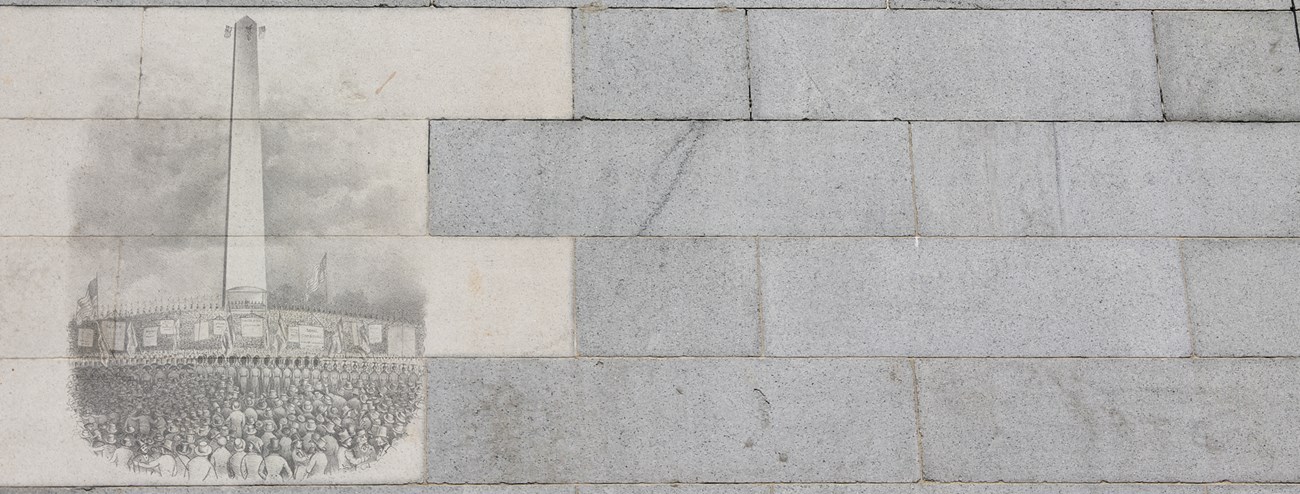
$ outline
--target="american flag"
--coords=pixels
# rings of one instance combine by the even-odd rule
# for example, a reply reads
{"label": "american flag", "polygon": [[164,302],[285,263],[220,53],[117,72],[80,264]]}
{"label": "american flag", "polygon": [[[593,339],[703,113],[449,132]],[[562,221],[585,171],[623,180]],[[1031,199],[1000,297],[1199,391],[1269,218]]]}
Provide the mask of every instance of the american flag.
{"label": "american flag", "polygon": [[98,291],[98,276],[91,280],[87,286],[86,295],[78,300],[78,307],[76,317],[78,321],[96,317],[96,311]]}

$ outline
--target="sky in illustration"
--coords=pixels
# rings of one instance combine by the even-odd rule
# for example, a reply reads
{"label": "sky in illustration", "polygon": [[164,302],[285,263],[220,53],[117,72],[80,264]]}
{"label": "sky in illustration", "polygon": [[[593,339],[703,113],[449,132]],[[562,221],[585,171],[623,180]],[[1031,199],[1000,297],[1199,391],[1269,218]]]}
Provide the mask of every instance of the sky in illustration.
{"label": "sky in illustration", "polygon": [[[270,121],[262,122],[267,235],[398,234],[423,234],[426,166],[423,125],[409,122],[368,122],[363,125],[346,127],[334,122],[298,121]],[[91,235],[224,235],[225,228],[228,134],[227,121],[117,121],[95,126],[86,136],[95,152],[87,157],[71,185],[75,206],[77,233]]]}
{"label": "sky in illustration", "polygon": [[[423,292],[418,283],[419,242],[403,242],[383,235],[423,233],[424,183],[411,183],[410,176],[424,178],[423,145],[374,146],[378,135],[423,132],[424,126],[400,122],[384,122],[343,128],[331,122],[293,122],[263,121],[264,190],[267,233],[267,282],[273,301],[290,302],[305,298],[306,284],[326,254],[331,300],[373,311],[422,311]],[[102,300],[130,303],[180,298],[219,298],[222,290],[227,174],[228,121],[140,121],[108,123],[86,133],[93,149],[71,185],[78,234],[122,236],[121,261],[116,268],[100,269]],[[342,235],[347,237],[323,238],[306,235]],[[97,273],[85,273],[87,281]]]}

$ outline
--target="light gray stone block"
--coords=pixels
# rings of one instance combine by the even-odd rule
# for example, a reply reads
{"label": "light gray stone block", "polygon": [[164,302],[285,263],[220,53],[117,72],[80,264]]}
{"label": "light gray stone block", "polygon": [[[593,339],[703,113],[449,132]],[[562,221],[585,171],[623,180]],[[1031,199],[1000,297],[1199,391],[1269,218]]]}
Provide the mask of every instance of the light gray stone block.
{"label": "light gray stone block", "polygon": [[1300,393],[1300,361],[1244,359],[1152,360],[1130,359],[962,359],[919,362],[921,426],[926,477],[938,481],[1115,482],[1246,482],[1295,481],[1300,479],[1300,445],[1293,441],[1300,415],[1294,397]]}
{"label": "light gray stone block", "polygon": [[1190,312],[1199,356],[1300,356],[1300,240],[1186,240],[1183,245],[1186,266]]}
{"label": "light gray stone block", "polygon": [[[0,210],[5,211],[6,221],[0,222],[0,235],[225,235],[230,124],[212,120],[0,120],[0,167],[11,180],[0,181]],[[427,229],[427,162],[426,123],[421,121],[263,121],[260,127],[264,135],[266,233],[273,235],[422,235]]]}
{"label": "light gray stone block", "polygon": [[616,355],[629,356],[732,356],[759,355],[759,345],[756,242],[752,239],[730,238],[695,238],[649,239],[644,238],[594,239],[579,239],[576,249],[576,310],[579,354],[586,356]]}
{"label": "light gray stone block", "polygon": [[867,481],[916,481],[918,474],[911,373],[905,361],[881,359],[583,359],[431,359],[430,364],[428,463],[431,483],[551,483],[555,482],[612,483]]}
{"label": "light gray stone block", "polygon": [[1173,120],[1292,121],[1300,119],[1300,51],[1297,46],[1294,16],[1286,12],[1161,12],[1155,14],[1161,85],[1167,118]]}
{"label": "light gray stone block", "polygon": [[596,9],[603,8],[698,8],[705,9],[718,8],[722,9],[735,8],[886,8],[886,0],[434,0],[434,4],[438,6],[509,7],[567,7]]}
{"label": "light gray stone block", "polygon": [[[386,494],[574,494],[575,486],[555,485],[416,485],[308,486],[275,485],[271,486],[242,486],[164,487],[95,487],[92,492],[107,494],[204,494],[209,493],[232,494],[256,494],[260,493],[283,494],[363,494],[367,493]],[[33,494],[85,494],[88,488],[58,488],[6,489],[0,488],[0,493]]]}
{"label": "light gray stone block", "polygon": [[423,119],[458,118],[508,119],[572,118],[572,14],[566,9],[534,9],[242,8],[159,8],[144,10],[143,68],[132,73],[140,77],[140,115],[147,118],[191,118],[224,119],[230,117],[231,40],[222,36],[223,28],[246,15],[268,31],[258,42],[260,117],[272,119]]}
{"label": "light gray stone block", "polygon": [[1204,9],[1213,10],[1284,10],[1290,6],[1287,0],[891,0],[891,7],[898,9],[920,8],[929,9],[1075,9],[1098,10],[1159,10],[1163,9],[1186,10]]}
{"label": "light gray stone block", "polygon": [[141,49],[141,8],[101,9],[54,8],[34,9],[0,6],[0,118],[132,118],[137,116]]}
{"label": "light gray stone block", "polygon": [[1190,345],[1176,242],[1172,240],[1138,239],[782,239],[761,241],[763,313],[768,355],[821,356],[1125,356],[1168,357],[1189,355]]}
{"label": "light gray stone block", "polygon": [[1059,184],[1066,235],[1207,236],[1292,236],[1300,234],[1300,195],[1295,184],[1300,183],[1300,168],[1295,165],[1300,156],[1300,124],[1117,124],[1073,123],[1058,124]]}
{"label": "light gray stone block", "polygon": [[[100,305],[106,309],[115,307],[111,294],[124,258],[120,239],[109,237],[64,237],[4,236],[0,239],[0,276],[5,282],[0,288],[0,321],[6,322],[0,328],[0,358],[18,358],[31,359],[67,356],[70,342],[65,335],[72,317],[79,309],[78,299],[86,294],[88,284],[101,272],[103,280],[100,284],[105,295]],[[0,484],[4,484],[4,475],[0,475]],[[5,449],[0,448],[1,460]]]}
{"label": "light gray stone block", "polygon": [[369,7],[428,7],[430,0],[0,0],[0,5],[39,6],[85,6],[108,7],[133,6],[201,7]]}
{"label": "light gray stone block", "polygon": [[778,10],[749,12],[754,118],[765,119],[1051,120],[1155,120],[1161,117],[1150,14],[1142,12],[956,11]]}
{"label": "light gray stone block", "polygon": [[913,124],[913,143],[919,225],[922,235],[1009,236],[1044,236],[1059,235],[1061,222],[1056,183],[1057,176],[1053,123],[992,123],[918,122]]}
{"label": "light gray stone block", "polygon": [[733,119],[749,117],[749,96],[746,50],[746,13],[734,10],[600,10],[580,9],[574,11],[574,112],[579,117],[619,119]]}
{"label": "light gray stone block", "polygon": [[772,494],[1203,494],[1204,487],[1194,485],[1152,484],[1005,484],[1001,483],[985,484],[961,484],[926,483],[922,484],[825,484],[775,485]]}
{"label": "light gray stone block", "polygon": [[430,230],[435,235],[912,235],[913,214],[905,123],[894,122],[495,122],[435,121],[431,123]]}

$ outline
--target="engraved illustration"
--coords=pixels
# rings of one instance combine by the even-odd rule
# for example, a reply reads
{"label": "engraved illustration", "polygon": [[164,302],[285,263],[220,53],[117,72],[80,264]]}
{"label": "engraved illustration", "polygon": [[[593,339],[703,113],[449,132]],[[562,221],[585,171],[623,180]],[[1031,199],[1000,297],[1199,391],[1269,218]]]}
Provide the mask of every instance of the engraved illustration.
{"label": "engraved illustration", "polygon": [[[425,335],[423,293],[411,279],[401,256],[385,256],[379,241],[267,236],[267,209],[279,194],[265,182],[264,128],[259,116],[258,42],[266,30],[247,16],[225,30],[232,43],[231,106],[226,134],[225,235],[122,239],[120,249],[144,262],[120,262],[114,273],[85,273],[88,280],[69,327],[69,346],[76,363],[69,388],[82,439],[95,455],[130,474],[163,478],[176,483],[250,483],[316,481],[339,478],[380,465],[395,448],[421,452],[425,371],[419,360]],[[168,295],[162,299],[130,299],[132,285],[148,285]],[[220,192],[190,189],[190,200],[219,201]],[[216,174],[175,171],[200,176],[199,183],[217,178]],[[152,178],[168,183],[165,167]],[[220,289],[201,280],[216,279],[219,271]],[[173,213],[178,222],[187,221],[183,214]]]}

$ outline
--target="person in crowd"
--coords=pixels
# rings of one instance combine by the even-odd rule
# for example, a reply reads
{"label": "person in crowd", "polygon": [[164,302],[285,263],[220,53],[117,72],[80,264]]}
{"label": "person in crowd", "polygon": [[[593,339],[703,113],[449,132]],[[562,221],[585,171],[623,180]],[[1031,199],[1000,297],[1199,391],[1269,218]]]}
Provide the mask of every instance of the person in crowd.
{"label": "person in crowd", "polygon": [[292,479],[294,475],[286,459],[274,450],[269,450],[263,461],[260,473],[260,477],[264,480],[271,481],[279,481],[287,479]]}
{"label": "person in crowd", "polygon": [[[81,437],[96,454],[121,467],[163,476],[215,482],[305,479],[364,467],[383,455],[395,439],[404,436],[419,404],[423,384],[416,371],[400,369],[400,364],[347,361],[339,364],[306,359],[195,359],[191,361],[152,362],[138,358],[134,363],[77,367],[73,405],[82,419]],[[256,367],[258,376],[272,376],[253,385],[250,373]],[[388,380],[374,379],[384,374]]]}
{"label": "person in crowd", "polygon": [[138,470],[161,476],[168,477],[173,476],[176,470],[176,459],[172,456],[168,454],[160,447],[153,447],[148,454],[143,454],[136,458],[135,462],[135,466]]}
{"label": "person in crowd", "polygon": [[214,450],[209,444],[207,440],[199,440],[194,452],[194,456],[189,462],[187,466],[188,473],[191,480],[195,480],[204,481],[214,477],[214,468],[212,464],[211,457]]}
{"label": "person in crowd", "polygon": [[225,435],[219,435],[215,440],[216,444],[209,458],[214,470],[214,478],[219,479],[231,478],[233,474],[229,468],[229,461],[231,454]]}

